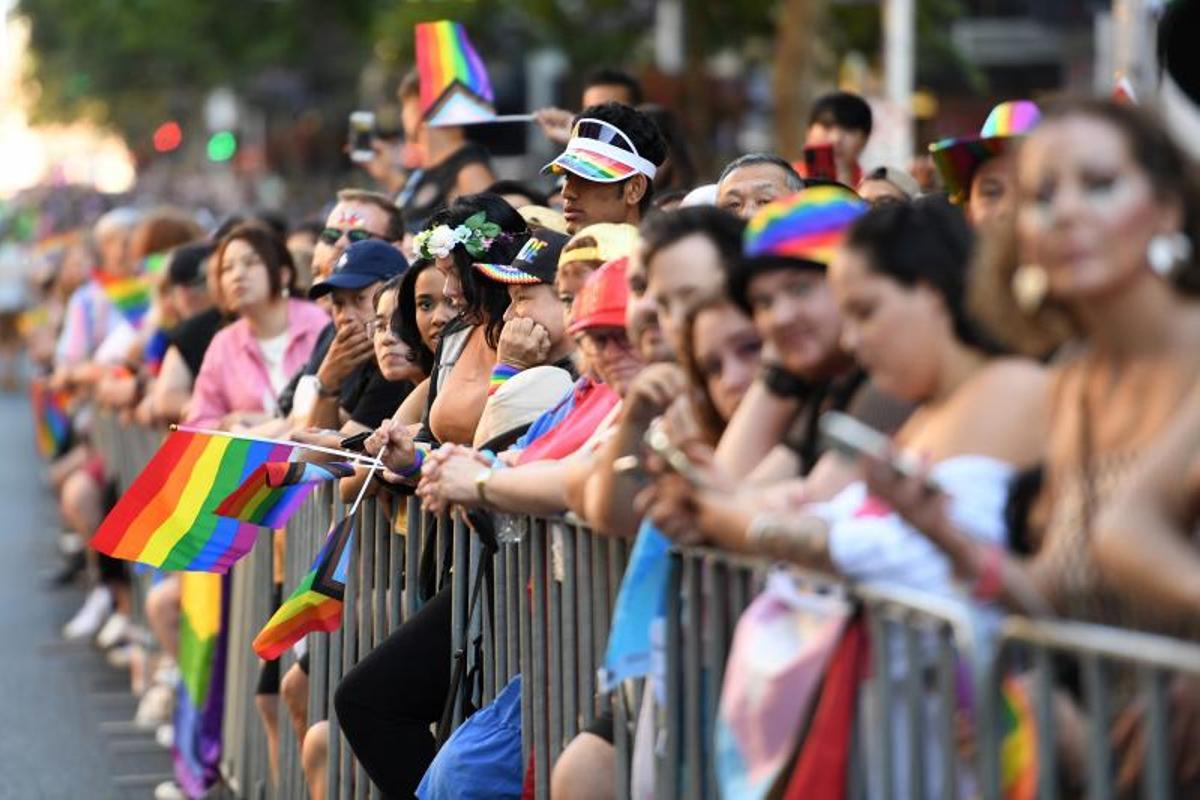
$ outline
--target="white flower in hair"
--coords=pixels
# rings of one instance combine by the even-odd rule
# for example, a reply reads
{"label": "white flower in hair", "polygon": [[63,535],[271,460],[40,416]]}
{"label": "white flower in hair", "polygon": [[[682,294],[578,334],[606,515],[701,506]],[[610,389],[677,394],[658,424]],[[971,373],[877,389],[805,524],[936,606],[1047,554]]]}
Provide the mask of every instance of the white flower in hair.
{"label": "white flower in hair", "polygon": [[440,258],[448,257],[454,247],[460,240],[456,234],[457,232],[445,225],[440,225],[433,229],[428,242],[428,249],[435,255]]}

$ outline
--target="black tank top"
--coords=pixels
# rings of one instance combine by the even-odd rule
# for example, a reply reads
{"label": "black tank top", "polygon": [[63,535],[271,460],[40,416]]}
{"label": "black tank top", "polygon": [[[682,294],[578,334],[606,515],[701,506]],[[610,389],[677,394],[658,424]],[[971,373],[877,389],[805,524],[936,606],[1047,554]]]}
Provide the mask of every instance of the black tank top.
{"label": "black tank top", "polygon": [[479,144],[468,142],[444,160],[431,168],[412,172],[407,183],[395,202],[402,209],[407,230],[413,233],[423,230],[430,217],[445,203],[456,185],[459,174],[464,167],[478,162],[490,167],[488,152]]}

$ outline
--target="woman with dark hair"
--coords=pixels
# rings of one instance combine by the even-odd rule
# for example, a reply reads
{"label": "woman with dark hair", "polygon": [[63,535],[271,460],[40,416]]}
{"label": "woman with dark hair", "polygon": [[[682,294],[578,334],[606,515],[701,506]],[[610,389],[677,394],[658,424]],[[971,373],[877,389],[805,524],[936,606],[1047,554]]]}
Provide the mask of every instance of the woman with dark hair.
{"label": "woman with dark hair", "polygon": [[252,427],[273,418],[279,392],[310,355],[319,334],[329,319],[317,305],[291,297],[295,276],[290,254],[281,238],[263,227],[248,225],[235,228],[221,240],[209,264],[214,276],[215,303],[239,319],[216,334],[206,352],[196,379],[187,422],[194,425],[227,429]]}

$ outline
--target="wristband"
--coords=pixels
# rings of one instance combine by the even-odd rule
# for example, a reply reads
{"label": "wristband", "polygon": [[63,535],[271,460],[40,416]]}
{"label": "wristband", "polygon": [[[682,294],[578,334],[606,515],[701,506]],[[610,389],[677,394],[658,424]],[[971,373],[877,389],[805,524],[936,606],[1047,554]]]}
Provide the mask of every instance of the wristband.
{"label": "wristband", "polygon": [[778,397],[790,399],[802,399],[811,393],[812,385],[806,380],[777,364],[769,364],[762,369],[761,378],[769,393]]}
{"label": "wristband", "polygon": [[1003,571],[1005,556],[1003,548],[994,544],[985,546],[985,553],[974,583],[971,588],[971,594],[974,599],[983,602],[992,602],[998,599],[1003,589]]}
{"label": "wristband", "polygon": [[406,479],[411,479],[419,476],[425,459],[425,454],[424,450],[417,448],[415,452],[413,464],[397,473],[402,477]]}
{"label": "wristband", "polygon": [[520,368],[504,363],[497,363],[491,374],[488,392],[489,397],[493,394],[511,378],[521,372]]}

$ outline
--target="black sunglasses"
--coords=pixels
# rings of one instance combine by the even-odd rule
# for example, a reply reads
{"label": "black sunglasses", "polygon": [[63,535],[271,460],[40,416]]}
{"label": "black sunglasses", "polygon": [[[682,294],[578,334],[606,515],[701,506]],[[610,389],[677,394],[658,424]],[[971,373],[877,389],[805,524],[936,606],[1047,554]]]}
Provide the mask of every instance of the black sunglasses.
{"label": "black sunglasses", "polygon": [[370,239],[377,239],[383,238],[366,230],[358,228],[344,230],[332,227],[326,227],[319,233],[319,239],[324,243],[330,245],[336,244],[344,235],[351,244]]}

